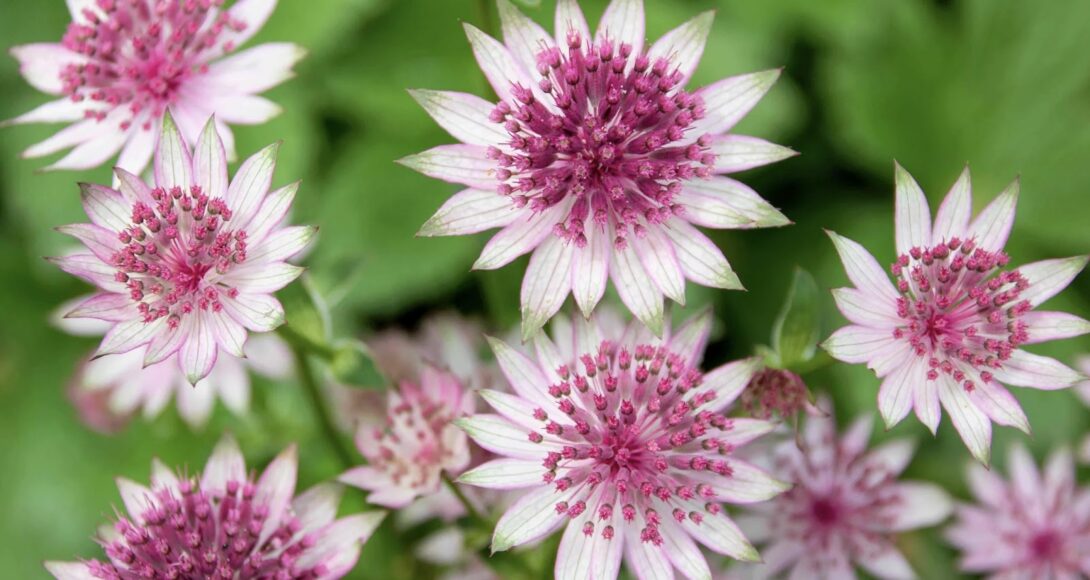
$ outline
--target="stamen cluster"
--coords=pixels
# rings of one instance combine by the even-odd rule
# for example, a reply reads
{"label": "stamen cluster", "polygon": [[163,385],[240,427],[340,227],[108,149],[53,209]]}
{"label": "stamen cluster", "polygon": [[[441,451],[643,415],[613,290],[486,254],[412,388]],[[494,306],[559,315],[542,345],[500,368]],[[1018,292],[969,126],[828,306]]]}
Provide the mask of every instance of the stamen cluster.
{"label": "stamen cluster", "polygon": [[117,269],[115,280],[127,286],[131,299],[137,303],[146,323],[166,317],[169,326],[176,329],[182,317],[193,312],[195,308],[205,311],[221,312],[221,291],[233,299],[239,295],[237,289],[215,281],[215,277],[207,274],[224,275],[235,265],[247,261],[247,233],[243,230],[232,230],[229,225],[233,214],[222,199],[211,199],[195,184],[186,191],[179,187],[152,189],[151,194],[155,208],[138,201],[132,206],[131,226],[118,234],[118,239],[124,246],[113,255],[112,262]]}
{"label": "stamen cluster", "polygon": [[1002,271],[1009,262],[1009,256],[1001,250],[989,251],[976,246],[973,239],[961,240],[955,237],[929,248],[915,247],[898,257],[891,269],[902,297],[897,300],[897,316],[905,322],[893,330],[894,338],[908,340],[916,356],[927,359],[928,365],[927,380],[937,380],[941,374],[951,377],[969,393],[976,388],[975,380],[992,381],[994,369],[1000,369],[1018,347],[1028,341],[1027,324],[1020,320],[1033,306],[1019,296],[1030,286],[1029,280],[1017,271]]}
{"label": "stamen cluster", "polygon": [[686,133],[693,123],[706,115],[702,99],[681,88],[683,77],[666,57],[654,61],[629,44],[602,39],[596,43],[573,32],[568,37],[566,51],[556,46],[537,53],[538,90],[517,85],[512,88],[513,101],[501,101],[489,119],[502,125],[510,136],[509,151],[490,146],[488,156],[496,161],[500,194],[510,196],[517,206],[540,212],[571,197],[576,198],[566,218],[555,225],[554,234],[583,248],[588,241],[583,231],[589,218],[599,227],[614,226],[614,247],[624,250],[628,233],[642,236],[648,224],[658,224],[683,210],[674,200],[684,180],[710,176],[716,157],[709,151],[710,137],[686,138]]}
{"label": "stamen cluster", "polygon": [[[143,129],[150,130],[154,119],[160,117],[177,96],[177,91],[190,76],[208,71],[203,55],[210,51],[231,52],[235,48],[233,40],[223,40],[224,32],[242,32],[247,24],[218,9],[225,0],[96,0],[94,7],[83,8],[82,19],[71,23],[61,43],[65,48],[84,57],[80,62],[65,65],[60,72],[63,92],[76,102],[90,101],[85,117],[104,120],[109,110],[119,105],[127,105],[132,115],[121,123],[122,130],[128,130],[136,117],[145,118]],[[110,105],[106,110],[95,109],[96,104]]]}

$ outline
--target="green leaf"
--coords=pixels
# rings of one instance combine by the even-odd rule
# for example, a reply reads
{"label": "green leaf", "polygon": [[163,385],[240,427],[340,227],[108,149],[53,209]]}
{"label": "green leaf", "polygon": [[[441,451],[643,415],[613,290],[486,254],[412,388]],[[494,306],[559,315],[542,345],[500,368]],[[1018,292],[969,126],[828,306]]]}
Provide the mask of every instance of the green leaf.
{"label": "green leaf", "polygon": [[816,350],[819,332],[818,288],[813,276],[803,269],[797,268],[785,302],[774,324],[772,335],[772,347],[778,359],[779,367],[788,368],[810,361]]}
{"label": "green leaf", "polygon": [[331,346],[331,323],[328,307],[309,276],[305,273],[299,280],[278,293],[278,297],[284,306],[286,322],[276,331],[293,347],[299,348],[328,360],[333,359],[337,351]]}

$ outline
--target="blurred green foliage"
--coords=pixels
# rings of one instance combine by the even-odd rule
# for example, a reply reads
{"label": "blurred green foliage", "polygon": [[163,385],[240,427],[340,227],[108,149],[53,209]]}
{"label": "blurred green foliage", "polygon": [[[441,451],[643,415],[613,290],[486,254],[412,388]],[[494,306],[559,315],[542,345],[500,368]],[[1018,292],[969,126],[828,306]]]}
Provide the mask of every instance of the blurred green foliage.
{"label": "blurred green foliage", "polygon": [[[826,291],[847,281],[821,228],[834,229],[867,245],[882,262],[892,259],[892,162],[895,157],[916,176],[935,205],[967,162],[971,163],[978,209],[1018,174],[1024,182],[1019,217],[1008,250],[1017,263],[1087,252],[1090,245],[1086,190],[1090,183],[1090,3],[1079,0],[960,0],[948,3],[928,0],[649,0],[648,36],[654,38],[705,8],[719,11],[695,84],[709,83],[723,76],[786,65],[785,76],[738,130],[787,144],[803,155],[743,177],[796,223],[778,230],[714,233],[749,291],[732,293],[689,287],[689,309],[713,303],[720,323],[706,360],[718,364],[767,342],[797,264],[817,279],[822,338],[843,322]],[[472,0],[284,0],[256,41],[293,41],[309,49],[296,78],[268,94],[286,112],[266,125],[236,128],[240,156],[282,138],[277,184],[302,179],[295,219],[322,227],[318,244],[307,260],[313,284],[331,299],[333,333],[340,337],[357,337],[391,324],[412,325],[431,308],[452,306],[502,329],[516,324],[522,261],[499,272],[470,273],[469,268],[487,236],[446,239],[415,238],[413,233],[456,187],[418,176],[392,160],[451,140],[408,98],[407,87],[487,92],[458,22],[495,27],[495,8]],[[0,153],[0,441],[0,568],[8,578],[42,578],[41,560],[96,555],[91,535],[119,503],[112,481],[117,474],[145,481],[152,456],[197,471],[222,429],[236,433],[254,466],[266,461],[291,440],[301,444],[301,487],[338,472],[336,457],[320,440],[298,385],[255,380],[254,415],[240,420],[220,410],[207,430],[193,434],[171,413],[152,423],[135,422],[122,436],[101,437],[80,426],[64,395],[67,378],[96,341],[65,336],[46,323],[52,308],[86,289],[39,259],[69,246],[52,227],[82,219],[75,181],[109,182],[109,171],[38,174],[42,162],[20,159],[18,153],[56,128],[37,126],[3,129]],[[1055,446],[1074,443],[1090,426],[1090,413],[1069,393],[1016,390],[1036,430],[1028,443],[1039,457]],[[964,498],[963,468],[969,457],[946,420],[936,440],[911,419],[884,436],[915,436],[921,447],[908,475],[934,480]],[[61,0],[6,0],[0,14],[2,46],[59,39],[68,19]],[[806,377],[811,387],[833,393],[841,419],[875,411],[876,378],[862,366],[833,365]],[[387,526],[368,545],[354,577],[387,579],[427,576]],[[905,535],[903,545],[922,578],[950,578],[953,555],[932,530]],[[14,60],[0,60],[0,118],[9,118],[45,100],[19,78]],[[1049,306],[1090,316],[1090,280],[1085,276]],[[1066,359],[1090,347],[1085,338],[1036,349]],[[522,1],[530,15],[551,29],[553,0]],[[1024,437],[998,428],[996,462],[1002,468],[1007,442]],[[605,0],[582,2],[592,22],[602,11]],[[360,509],[363,496],[349,492],[344,510]]]}

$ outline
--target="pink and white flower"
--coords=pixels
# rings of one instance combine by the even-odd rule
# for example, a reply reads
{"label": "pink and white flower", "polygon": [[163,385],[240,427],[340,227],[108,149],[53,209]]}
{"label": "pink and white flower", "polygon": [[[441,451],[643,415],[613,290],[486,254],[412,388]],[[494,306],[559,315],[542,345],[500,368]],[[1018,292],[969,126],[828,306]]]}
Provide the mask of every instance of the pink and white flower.
{"label": "pink and white flower", "polygon": [[267,43],[227,56],[253,36],[261,28],[276,6],[276,0],[239,0],[226,10],[220,9],[225,0],[67,0],[72,19],[61,42],[15,46],[10,52],[19,62],[22,76],[37,90],[60,97],[5,123],[71,123],[68,127],[24,151],[24,157],[37,158],[71,148],[71,152],[47,169],[84,169],[98,166],[120,153],[116,166],[139,175],[151,160],[164,111],[171,109],[186,141],[195,142],[205,120],[214,115],[230,158],[234,157],[233,136],[227,124],[261,124],[280,112],[279,107],[258,94],[292,77],[292,67],[305,53],[300,47],[289,43]]}
{"label": "pink and white flower", "polygon": [[750,419],[727,419],[723,413],[760,366],[758,358],[729,363],[704,375],[698,370],[713,317],[707,310],[660,340],[638,322],[616,330],[576,314],[571,322],[558,317],[553,340],[539,332],[533,343],[534,355],[528,356],[499,340],[490,342],[514,394],[484,389],[480,394],[498,414],[479,414],[456,422],[483,448],[502,456],[464,473],[458,481],[486,488],[526,490],[507,510],[494,529],[492,551],[501,551],[537,540],[566,525],[554,570],[557,578],[616,578],[623,558],[631,572],[640,578],[671,577],[675,568],[689,578],[709,578],[712,574],[697,542],[718,553],[742,560],[757,560],[758,554],[723,510],[722,504],[765,501],[787,487],[735,455],[736,449],[774,428],[771,423]]}
{"label": "pink and white flower", "polygon": [[[424,369],[418,381],[401,381],[399,389],[389,391],[387,397],[387,422],[384,429],[377,429],[365,424],[360,425],[355,440],[360,453],[367,459],[368,465],[353,468],[340,476],[341,482],[373,492],[366,498],[370,503],[396,509],[404,508],[419,497],[431,495],[441,491],[443,472],[456,477],[470,462],[469,446],[465,434],[452,422],[472,411],[472,392],[464,389],[459,379],[447,372],[430,367]],[[440,502],[454,505],[460,514],[460,507],[456,502]]]}
{"label": "pink and white flower", "polygon": [[384,512],[361,513],[336,519],[342,488],[335,484],[318,484],[295,498],[297,455],[293,445],[276,457],[259,477],[247,473],[244,456],[230,435],[220,441],[199,478],[172,471],[156,459],[153,463],[150,487],[119,477],[117,483],[127,515],[120,514],[113,526],[100,528],[100,541],[108,559],[73,562],[46,562],[46,569],[58,580],[153,578],[166,577],[247,580],[270,578],[299,578],[332,579],[344,577],[356,564],[362,546],[382,521]]}
{"label": "pink and white flower", "polygon": [[176,356],[187,381],[195,384],[210,373],[221,350],[231,356],[243,357],[248,331],[269,332],[284,322],[283,308],[272,294],[294,280],[303,269],[285,261],[307,247],[317,230],[313,227],[282,225],[298,188],[298,182],[270,192],[278,145],[271,145],[245,161],[229,184],[224,146],[210,119],[191,154],[168,113],[155,158],[153,186],[122,169],[115,170],[121,186],[117,190],[98,185],[82,184],[82,200],[91,223],[64,226],[58,230],[79,240],[87,251],[53,259],[62,269],[95,285],[99,291],[67,315],[72,318],[91,318],[112,323],[96,355],[121,354],[146,346],[143,362],[147,367]]}
{"label": "pink and white flower", "polygon": [[467,23],[465,28],[476,59],[500,99],[497,105],[470,94],[440,91],[413,91],[413,96],[437,122],[462,144],[441,146],[403,160],[404,164],[429,176],[469,187],[448,200],[417,234],[424,236],[464,235],[502,227],[486,246],[473,268],[491,270],[532,251],[521,294],[523,333],[526,340],[558,311],[570,292],[587,317],[603,296],[610,278],[626,306],[658,336],[664,330],[664,296],[684,304],[686,279],[712,288],[741,289],[740,281],[717,246],[693,226],[739,229],[787,225],[789,221],[752,189],[724,175],[792,157],[792,150],[755,138],[727,133],[755,106],[780,75],[779,69],[731,77],[691,92],[683,89],[697,67],[714,18],[709,11],[678,27],[645,50],[643,0],[613,0],[593,36],[576,0],[558,1],[555,38],[505,0],[498,0],[504,40],[503,44]]}
{"label": "pink and white flower", "polygon": [[409,333],[399,328],[385,330],[369,338],[366,342],[377,367],[384,376],[395,384],[405,381],[418,381],[426,368],[433,367],[448,371],[460,380],[467,388],[474,389],[490,386],[497,379],[494,365],[486,364],[481,354],[484,344],[484,336],[480,325],[454,312],[440,312],[426,317],[415,332]]}
{"label": "pink and white flower", "polygon": [[892,283],[872,255],[858,243],[829,232],[854,287],[833,290],[839,309],[852,324],[835,332],[823,345],[832,356],[847,363],[866,363],[882,381],[877,404],[888,428],[898,423],[912,410],[934,434],[941,417],[941,408],[946,408],[957,431],[975,457],[987,464],[991,439],[991,421],[1029,432],[1029,423],[1020,406],[1003,384],[1047,390],[1069,388],[1083,376],[1056,360],[1024,351],[1022,346],[1090,333],[1090,322],[1066,313],[1034,311],[1039,305],[1065,288],[1087,264],[1086,256],[1036,262],[1017,268],[1008,268],[1010,258],[1003,250],[1013,224],[1019,184],[1016,180],[973,220],[970,178],[967,168],[956,182],[932,221],[926,196],[910,175],[898,165],[896,169],[896,247],[898,255],[891,268],[896,283]]}
{"label": "pink and white flower", "polygon": [[1011,450],[1007,468],[1011,479],[1005,480],[997,473],[974,464],[969,466],[968,482],[976,503],[956,506],[957,521],[946,532],[947,540],[961,551],[960,570],[972,574],[987,574],[990,578],[1035,579],[1081,578],[1090,576],[1090,488],[1077,486],[1072,456],[1068,450],[1054,451],[1041,474],[1025,447],[1016,444]]}
{"label": "pink and white flower", "polygon": [[933,484],[897,480],[914,454],[914,445],[906,440],[894,440],[867,451],[872,428],[870,415],[857,419],[842,436],[838,436],[835,420],[830,416],[808,418],[800,441],[787,440],[776,446],[772,453],[773,474],[795,486],[768,504],[752,506],[748,515],[739,518],[739,525],[756,541],[763,543],[764,564],[751,568],[754,577],[765,578],[789,573],[791,578],[845,579],[855,577],[854,565],[860,566],[873,576],[883,579],[910,579],[915,577],[911,567],[894,543],[895,533],[938,524],[948,516],[952,508],[951,501],[942,489]]}

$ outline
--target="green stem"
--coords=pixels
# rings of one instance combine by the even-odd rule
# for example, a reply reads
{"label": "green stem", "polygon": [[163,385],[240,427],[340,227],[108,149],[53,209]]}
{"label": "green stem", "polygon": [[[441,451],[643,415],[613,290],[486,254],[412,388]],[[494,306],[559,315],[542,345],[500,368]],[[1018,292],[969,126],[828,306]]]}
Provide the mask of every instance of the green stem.
{"label": "green stem", "polygon": [[497,37],[491,11],[491,0],[478,0],[478,4],[483,30],[492,37]]}
{"label": "green stem", "polygon": [[317,355],[328,362],[334,358],[336,351],[331,347],[325,344],[317,342],[304,334],[297,331],[289,324],[283,324],[276,329],[276,332],[284,338],[292,347],[293,351],[297,351],[301,349],[305,352]]}
{"label": "green stem", "polygon": [[335,454],[346,469],[355,465],[353,455],[344,443],[334,424],[327,401],[321,391],[319,383],[315,377],[313,366],[305,351],[298,346],[293,344],[292,349],[300,380],[308,396],[316,417],[322,429],[324,436]]}
{"label": "green stem", "polygon": [[459,501],[463,504],[471,518],[481,522],[486,522],[486,519],[458,486],[450,477],[446,470],[441,473],[441,479],[450,489]]}

